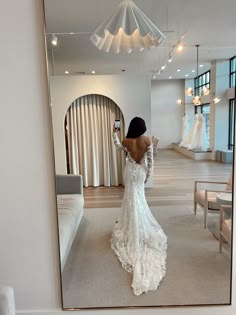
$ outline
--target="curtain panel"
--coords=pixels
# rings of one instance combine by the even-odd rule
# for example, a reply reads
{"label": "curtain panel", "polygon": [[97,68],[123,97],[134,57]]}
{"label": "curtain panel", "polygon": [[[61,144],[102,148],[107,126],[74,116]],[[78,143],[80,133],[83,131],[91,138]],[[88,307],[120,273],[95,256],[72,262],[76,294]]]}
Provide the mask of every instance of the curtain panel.
{"label": "curtain panel", "polygon": [[119,136],[121,142],[124,136],[124,121],[122,113],[118,106],[110,99],[104,96],[92,94],[81,97],[74,101],[69,108],[65,120],[65,125],[69,173],[74,174],[81,174],[83,177],[83,183],[84,187],[93,186],[93,187],[102,186],[117,186],[123,183],[123,173],[125,161],[124,152],[117,151],[112,139],[113,126],[115,119],[120,119],[121,123],[121,128]]}

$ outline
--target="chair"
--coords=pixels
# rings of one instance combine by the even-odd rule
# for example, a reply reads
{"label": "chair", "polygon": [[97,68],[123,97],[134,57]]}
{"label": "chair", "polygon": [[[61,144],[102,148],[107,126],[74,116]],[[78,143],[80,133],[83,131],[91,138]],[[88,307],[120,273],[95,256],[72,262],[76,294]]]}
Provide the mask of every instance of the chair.
{"label": "chair", "polygon": [[152,136],[153,151],[154,154],[157,154],[159,141],[160,139],[158,137],[154,136]]}
{"label": "chair", "polygon": [[[208,214],[210,212],[218,212],[219,214],[220,206],[217,201],[217,194],[221,192],[232,192],[232,173],[229,178],[228,182],[214,181],[204,181],[198,180],[194,182],[194,213],[196,216],[197,210],[197,206],[199,205],[204,211],[204,228],[208,227],[207,226]],[[205,189],[200,189],[200,185],[205,187]]]}
{"label": "chair", "polygon": [[232,239],[231,235],[232,219],[231,221],[232,215],[232,206],[228,205],[222,205],[221,207],[220,205],[220,209],[219,228],[219,252],[222,253],[222,247],[223,241],[226,241],[227,243],[231,244],[231,239]]}

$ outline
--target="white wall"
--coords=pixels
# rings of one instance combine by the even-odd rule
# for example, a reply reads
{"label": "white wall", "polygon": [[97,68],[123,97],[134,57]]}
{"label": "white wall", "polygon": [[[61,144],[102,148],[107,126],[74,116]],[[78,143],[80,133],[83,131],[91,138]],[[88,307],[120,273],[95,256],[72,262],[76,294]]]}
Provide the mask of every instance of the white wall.
{"label": "white wall", "polygon": [[155,135],[160,138],[159,147],[164,148],[169,147],[172,143],[179,142],[181,139],[182,118],[184,111],[183,105],[178,105],[176,102],[179,98],[184,99],[184,80],[152,80],[151,91],[151,111],[152,135]]}
{"label": "white wall", "polygon": [[48,107],[47,81],[45,64],[43,10],[43,2],[38,0],[2,0],[1,5],[0,31],[1,37],[0,62],[1,73],[0,92],[1,111],[0,120],[0,141],[1,145],[0,166],[1,181],[0,198],[1,202],[0,237],[0,283],[8,284],[14,287],[17,310],[33,310],[55,309],[60,307],[60,291],[56,218],[55,204],[54,171],[52,145],[50,134],[50,123]]}
{"label": "white wall", "polygon": [[[43,27],[43,5],[41,0],[2,0],[1,5],[0,32],[2,44],[0,54],[1,76],[1,110],[0,123],[1,151],[0,160],[1,183],[0,198],[1,202],[0,243],[1,254],[0,265],[0,282],[14,286],[17,314],[43,314],[52,315],[61,313],[58,256],[58,244],[56,226],[56,209],[54,193],[54,176],[52,142],[50,135],[50,123],[47,99],[47,80],[45,70]],[[130,315],[144,314],[175,315],[220,315],[225,314],[232,315],[236,313],[236,272],[234,272],[233,281],[233,306],[209,307],[181,307],[150,309],[137,309],[78,311],[72,313],[80,315],[106,314],[113,315],[117,314]],[[234,253],[236,249],[236,239],[234,234]],[[63,314],[73,314],[70,312],[63,312]]]}
{"label": "white wall", "polygon": [[50,89],[52,104],[53,130],[54,138],[54,144],[56,164],[56,172],[62,174],[66,173],[66,166],[64,127],[64,123],[65,115],[71,103],[80,96],[91,94],[98,94],[106,96],[113,100],[120,108],[124,116],[125,126],[127,130],[130,121],[133,117],[138,116],[142,117],[146,122],[147,128],[147,136],[151,131],[151,99],[150,92],[151,86],[149,76],[123,76],[108,76],[56,76],[50,78]]}

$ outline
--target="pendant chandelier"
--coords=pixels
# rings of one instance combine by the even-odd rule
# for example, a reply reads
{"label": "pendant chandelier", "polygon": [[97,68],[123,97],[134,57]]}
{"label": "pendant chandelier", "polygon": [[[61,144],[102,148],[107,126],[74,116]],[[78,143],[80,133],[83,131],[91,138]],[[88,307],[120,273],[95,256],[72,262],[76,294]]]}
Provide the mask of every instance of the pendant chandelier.
{"label": "pendant chandelier", "polygon": [[[194,95],[193,100],[192,100],[194,105],[201,105],[201,97],[200,95],[196,95],[192,94]],[[196,45],[197,51],[197,81],[198,79],[198,58],[199,60],[198,56],[198,53],[199,45]]]}
{"label": "pendant chandelier", "polygon": [[[214,93],[211,93],[209,88],[205,86],[202,89],[201,94],[199,95],[195,95],[193,89],[191,88],[186,88],[185,90],[185,94],[189,96],[193,96],[193,97],[192,101],[194,105],[201,105],[202,103],[201,96],[205,96],[209,95],[214,96]],[[197,80],[199,80],[198,71],[199,65],[198,67],[199,52],[198,54],[199,46],[201,45],[195,45],[195,46],[197,49]],[[220,100],[218,97],[214,97],[213,102],[215,104],[219,102]]]}
{"label": "pendant chandelier", "polygon": [[129,53],[133,51],[141,51],[144,49],[158,46],[167,38],[153,23],[136,5],[132,0],[123,0],[118,7],[112,16],[100,25],[92,35],[90,39],[97,48],[106,52],[122,53]]}

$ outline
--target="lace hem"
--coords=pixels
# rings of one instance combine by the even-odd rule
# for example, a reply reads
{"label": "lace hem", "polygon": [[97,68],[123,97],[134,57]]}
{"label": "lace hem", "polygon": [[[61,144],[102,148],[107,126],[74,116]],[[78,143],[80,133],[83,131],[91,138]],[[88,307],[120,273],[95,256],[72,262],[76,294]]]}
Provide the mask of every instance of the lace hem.
{"label": "lace hem", "polygon": [[112,240],[117,238],[112,235],[110,242],[111,247],[121,264],[123,269],[130,273],[133,273],[133,280],[131,286],[135,295],[138,296],[149,291],[155,291],[159,286],[162,280],[166,276],[167,242],[167,238],[163,232],[163,240],[159,243],[159,247],[157,250],[152,242],[153,240],[150,243],[143,245],[142,252],[142,258],[138,260],[134,264],[134,266],[127,261],[124,257],[126,253],[121,254],[124,248],[127,248],[127,244],[123,241],[123,246],[119,248],[116,244],[120,241]]}

